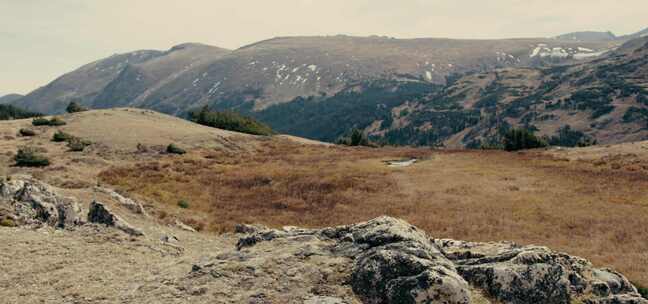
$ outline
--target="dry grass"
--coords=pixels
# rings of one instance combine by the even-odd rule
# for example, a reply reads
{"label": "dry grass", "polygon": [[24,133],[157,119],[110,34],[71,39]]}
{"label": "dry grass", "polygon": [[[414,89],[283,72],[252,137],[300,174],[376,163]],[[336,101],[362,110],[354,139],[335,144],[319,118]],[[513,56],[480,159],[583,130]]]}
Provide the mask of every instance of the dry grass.
{"label": "dry grass", "polygon": [[[615,169],[583,161],[570,161],[537,153],[521,154],[482,151],[464,152],[459,151],[435,152],[428,150],[396,149],[358,149],[292,145],[271,141],[248,153],[230,154],[205,150],[192,153],[188,156],[111,169],[99,174],[102,180],[123,189],[159,201],[166,212],[178,214],[202,223],[208,231],[220,232],[229,231],[237,223],[260,223],[272,226],[293,225],[315,227],[353,223],[385,214],[405,219],[429,232],[432,236],[481,241],[510,240],[525,244],[540,244],[588,258],[600,266],[612,266],[640,284],[648,285],[648,193],[648,171],[627,167]],[[405,156],[415,156],[427,159],[410,168],[390,169],[383,165],[382,160]],[[190,209],[178,208],[177,203],[182,198],[190,203]]]}
{"label": "dry grass", "polygon": [[[49,141],[57,128],[35,128],[39,134],[33,137],[18,137],[18,129],[30,126],[31,120],[0,122],[0,175],[30,174],[56,186],[69,189],[87,201],[92,195],[91,189],[97,178],[149,203],[147,207],[165,222],[180,217],[189,224],[213,232],[229,231],[237,223],[260,223],[272,226],[293,225],[315,227],[352,223],[383,215],[400,217],[426,230],[431,236],[481,241],[510,240],[525,244],[539,244],[587,258],[599,266],[610,266],[622,272],[641,285],[648,287],[648,143],[643,143],[517,154],[493,151],[438,151],[407,149],[359,149],[303,144],[289,138],[268,139],[222,134],[165,116],[120,109],[65,116],[69,124],[61,129],[74,135],[91,139],[95,144],[82,153],[70,153],[64,145]],[[44,149],[52,162],[52,166],[37,169],[14,167],[12,157],[18,146],[31,146]],[[137,151],[137,142],[152,147],[175,142],[188,148],[189,153],[180,157],[160,154],[155,150]],[[409,168],[387,168],[381,161],[406,156],[416,156],[425,160]],[[129,127],[136,127],[140,135],[122,137]],[[188,210],[178,207],[179,200],[187,200]]]}
{"label": "dry grass", "polygon": [[[150,162],[108,170],[99,174],[102,181],[160,202],[164,207],[164,213],[186,213],[202,215],[208,230],[219,232],[231,231],[236,223],[262,223],[274,226],[291,225],[314,227],[353,222],[381,215],[386,210],[361,207],[385,199],[384,192],[396,191],[396,181],[389,177],[390,171],[386,168],[377,168],[369,159],[375,158],[384,151],[369,149],[355,149],[299,145],[281,141],[270,141],[261,145],[257,151],[233,154],[211,151],[194,152],[187,157]],[[391,157],[401,157],[406,155],[421,156],[426,152],[413,150],[394,150]],[[176,207],[181,199],[189,203],[188,211]]]}

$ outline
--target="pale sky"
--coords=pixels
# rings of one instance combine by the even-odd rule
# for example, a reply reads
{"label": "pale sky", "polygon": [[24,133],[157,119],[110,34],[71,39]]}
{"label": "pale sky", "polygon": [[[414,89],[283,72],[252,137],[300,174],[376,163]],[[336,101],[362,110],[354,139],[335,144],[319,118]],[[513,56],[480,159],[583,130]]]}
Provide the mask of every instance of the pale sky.
{"label": "pale sky", "polygon": [[473,38],[547,37],[569,32],[586,30],[611,31],[618,35],[633,33],[647,27],[648,0],[0,0],[0,96],[9,93],[26,93],[84,64],[113,54],[142,49],[167,49],[174,45],[186,42],[199,42],[232,49],[257,41],[278,36],[347,34],[360,36],[383,35],[401,38],[430,37]]}

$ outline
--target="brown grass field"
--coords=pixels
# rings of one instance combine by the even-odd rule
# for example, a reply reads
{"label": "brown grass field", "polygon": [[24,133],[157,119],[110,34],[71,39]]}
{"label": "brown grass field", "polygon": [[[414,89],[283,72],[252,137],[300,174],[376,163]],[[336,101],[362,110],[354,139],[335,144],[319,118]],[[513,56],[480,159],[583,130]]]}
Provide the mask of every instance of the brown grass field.
{"label": "brown grass field", "polygon": [[[648,162],[636,161],[621,166],[614,162],[574,160],[533,152],[519,154],[494,151],[441,151],[402,149],[361,149],[279,145],[269,141],[254,152],[231,155],[209,151],[196,151],[189,156],[109,169],[100,174],[101,180],[125,191],[153,199],[164,206],[163,218],[169,212],[192,218],[191,222],[209,231],[218,232],[230,231],[236,223],[260,223],[272,226],[290,225],[316,227],[345,224],[366,220],[384,214],[403,218],[424,229],[433,237],[488,241],[510,240],[523,244],[540,244],[588,258],[598,265],[611,265],[641,285],[648,285]],[[414,156],[424,160],[413,166],[405,168],[389,168],[384,165],[383,159]],[[186,211],[177,206],[179,200],[186,200],[191,206]]]}
{"label": "brown grass field", "polygon": [[[229,232],[238,223],[318,227],[358,222],[382,215],[400,217],[426,230],[432,237],[484,241],[510,240],[518,243],[543,245],[589,259],[598,266],[615,268],[639,285],[648,286],[648,142],[580,149],[544,150],[513,153],[498,151],[458,151],[400,148],[351,148],[321,145],[285,137],[258,138],[209,129],[158,114],[127,109],[123,110],[97,111],[63,117],[70,123],[61,129],[81,137],[91,139],[95,144],[82,153],[68,152],[64,145],[49,141],[55,128],[36,128],[38,136],[26,138],[15,135],[19,127],[29,127],[30,120],[0,122],[0,175],[30,174],[54,185],[89,197],[97,180],[147,202],[146,207],[163,223],[179,218],[207,233]],[[53,163],[43,170],[12,167],[11,156],[20,145],[40,147]],[[383,160],[417,156],[421,161],[410,167],[388,168]],[[159,149],[172,141],[188,149],[189,153],[183,156],[160,154]],[[141,137],[151,151],[139,151],[135,148]],[[157,124],[153,131],[147,132],[147,123]],[[181,208],[178,203],[183,199],[189,208]],[[100,118],[103,124],[94,124]]]}

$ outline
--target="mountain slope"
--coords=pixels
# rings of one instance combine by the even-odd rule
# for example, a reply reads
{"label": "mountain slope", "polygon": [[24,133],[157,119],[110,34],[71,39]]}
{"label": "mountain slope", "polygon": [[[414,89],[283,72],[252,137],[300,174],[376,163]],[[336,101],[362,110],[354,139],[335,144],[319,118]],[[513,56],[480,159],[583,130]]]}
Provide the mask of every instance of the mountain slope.
{"label": "mountain slope", "polygon": [[565,40],[584,41],[609,41],[617,39],[616,35],[609,31],[605,32],[583,31],[585,32],[576,32],[560,35],[555,38]]}
{"label": "mountain slope", "polygon": [[[219,48],[196,44],[186,44],[177,46],[166,52],[146,50],[116,55],[89,64],[62,76],[51,83],[32,92],[14,103],[28,109],[46,113],[62,113],[70,101],[75,101],[87,106],[92,106],[96,103],[100,106],[108,104],[103,99],[111,99],[110,106],[117,106],[129,104],[130,99],[141,94],[145,94],[148,89],[159,83],[163,83],[167,78],[176,76],[193,66],[220,56],[229,51]],[[113,102],[111,91],[119,90],[129,102],[117,99]]]}
{"label": "mountain slope", "polygon": [[[121,60],[106,74],[95,75],[88,72],[104,60],[71,73],[19,101],[26,108],[48,112],[60,112],[69,100],[80,99],[83,104],[98,108],[118,106],[131,106],[149,108],[171,114],[182,114],[192,107],[207,104],[220,108],[250,107],[258,111],[274,104],[289,102],[298,97],[334,95],[353,83],[375,79],[404,75],[408,78],[442,85],[452,75],[491,70],[497,68],[562,63],[596,56],[619,45],[614,41],[579,42],[551,39],[467,40],[441,39],[398,39],[379,37],[330,36],[326,37],[288,37],[266,40],[229,52],[220,49],[193,45],[175,48],[168,52],[153,52],[146,58],[137,62],[125,62],[129,55],[122,55]],[[88,79],[82,83],[76,83],[80,79]]]}
{"label": "mountain slope", "polygon": [[557,136],[555,144],[574,145],[581,141],[594,139],[601,143],[613,143],[648,139],[648,38],[643,38],[626,43],[615,51],[598,59],[578,64],[538,68],[507,68],[481,73],[475,73],[452,79],[448,85],[443,86],[411,78],[396,77],[358,82],[331,96],[299,98],[289,103],[275,105],[261,111],[245,108],[241,110],[269,124],[277,131],[332,142],[354,128],[364,129],[375,141],[401,145],[444,145],[452,147],[476,147],[498,143],[504,133],[513,126],[526,127],[548,137]]}
{"label": "mountain slope", "polygon": [[539,131],[540,135],[553,136],[559,134],[561,130],[572,137],[571,143],[589,137],[601,143],[613,143],[648,139],[648,37],[632,41],[605,57],[586,64],[537,69],[531,68],[504,69],[471,75],[459,79],[438,93],[406,106],[411,112],[403,117],[393,113],[392,120],[406,121],[405,126],[392,125],[386,129],[368,130],[372,133],[403,131],[405,128],[410,143],[430,132],[438,132],[449,126],[430,117],[437,115],[469,111],[480,119],[455,134],[442,140],[446,145],[474,147],[498,140],[502,133],[512,126],[522,126]]}
{"label": "mountain slope", "polygon": [[14,102],[15,101],[25,96],[18,94],[7,94],[9,95],[0,96],[0,104],[6,104]]}

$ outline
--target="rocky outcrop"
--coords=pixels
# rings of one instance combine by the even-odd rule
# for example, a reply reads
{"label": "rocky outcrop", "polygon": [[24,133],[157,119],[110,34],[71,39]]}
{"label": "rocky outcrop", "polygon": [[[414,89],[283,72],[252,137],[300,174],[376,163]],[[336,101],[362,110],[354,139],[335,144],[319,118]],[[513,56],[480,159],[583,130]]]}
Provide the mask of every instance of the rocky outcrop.
{"label": "rocky outcrop", "polygon": [[87,218],[89,223],[94,223],[101,224],[119,229],[130,235],[137,236],[141,236],[145,234],[142,231],[134,227],[128,223],[123,219],[117,215],[112,212],[106,205],[100,202],[94,201],[90,205],[88,214]]}
{"label": "rocky outcrop", "polygon": [[640,297],[635,288],[624,276],[612,270],[594,268],[591,263],[583,259],[552,251],[546,247],[534,246],[519,246],[512,243],[475,243],[450,240],[437,240],[436,243],[454,263],[460,275],[474,286],[484,291],[491,297],[503,303],[521,304],[526,303],[568,304],[577,301],[594,304],[603,303],[648,303]]}
{"label": "rocky outcrop", "polygon": [[84,223],[81,216],[82,211],[80,207],[74,199],[61,196],[57,194],[51,186],[33,179],[25,178],[0,182],[0,220],[7,225],[25,226],[23,225],[36,226],[47,225],[53,227],[64,228]]}
{"label": "rocky outcrop", "polygon": [[[354,294],[353,298],[335,298],[334,303],[481,303],[528,304],[532,303],[563,304],[579,303],[594,304],[648,304],[623,275],[608,269],[598,269],[586,260],[538,246],[519,246],[512,243],[475,243],[450,240],[432,240],[423,232],[403,221],[387,217],[382,217],[363,223],[346,226],[316,230],[287,227],[283,229],[270,229],[259,226],[238,225],[236,231],[245,235],[239,239],[236,247],[238,253],[223,256],[219,261],[195,266],[193,275],[219,272],[218,267],[243,258],[267,261],[269,252],[287,250],[306,259],[316,258],[333,261],[349,271],[339,273]],[[302,295],[302,300],[314,299],[320,294]],[[300,277],[308,278],[314,274],[302,273]],[[294,262],[300,265],[305,262],[298,259]],[[338,294],[325,294],[333,297]]]}

